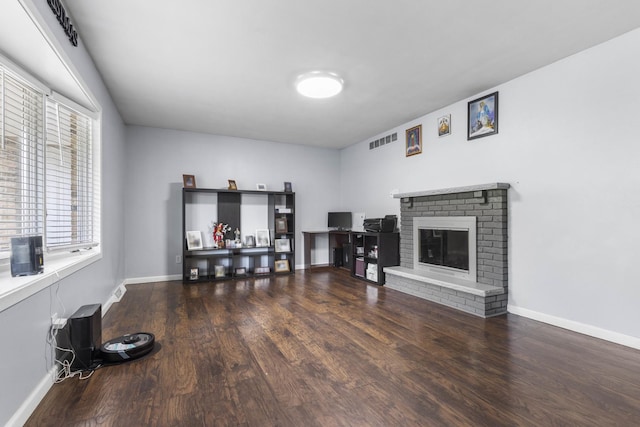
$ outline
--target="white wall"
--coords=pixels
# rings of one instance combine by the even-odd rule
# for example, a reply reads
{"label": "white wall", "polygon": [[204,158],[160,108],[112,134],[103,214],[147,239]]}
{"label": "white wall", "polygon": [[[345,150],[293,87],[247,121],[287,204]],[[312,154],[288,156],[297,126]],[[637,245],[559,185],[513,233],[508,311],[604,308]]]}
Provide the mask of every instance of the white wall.
{"label": "white wall", "polygon": [[[499,135],[466,141],[466,115],[467,99],[393,129],[400,136],[397,142],[369,151],[367,140],[342,151],[342,199],[347,209],[365,211],[369,218],[399,211],[399,200],[388,197],[392,188],[405,192],[496,182],[510,183],[509,307],[511,311],[612,340],[640,347],[640,294],[636,269],[640,238],[640,145],[638,141],[638,116],[640,112],[640,57],[640,29],[477,95],[499,91]],[[406,158],[404,152],[404,130],[421,122],[425,138],[422,154]],[[436,123],[438,116],[452,114],[452,136],[438,138]],[[363,179],[372,185],[362,185]]]}
{"label": "white wall", "polygon": [[[82,45],[76,48],[72,47],[49,8],[45,2],[34,2],[36,15],[42,19],[44,25],[57,40],[100,104],[103,110],[102,159],[102,259],[86,268],[60,281],[51,288],[42,291],[0,313],[0,340],[2,344],[2,362],[0,366],[0,426],[10,422],[20,422],[30,415],[31,406],[38,403],[38,394],[46,391],[51,384],[47,375],[52,366],[51,361],[47,357],[50,353],[46,338],[50,323],[50,316],[55,312],[63,314],[62,300],[67,316],[71,315],[79,306],[92,303],[106,303],[114,289],[124,281],[124,248],[123,241],[124,219],[122,206],[124,182],[124,125],[91,59]],[[37,76],[39,70],[27,70]]]}
{"label": "white wall", "polygon": [[[339,208],[339,152],[334,150],[189,132],[134,126],[127,127],[126,170],[127,191],[125,196],[127,261],[126,274],[128,279],[141,280],[148,278],[181,275],[181,264],[176,264],[175,257],[182,254],[181,213],[182,174],[195,174],[197,188],[227,188],[227,179],[235,179],[239,189],[256,190],[256,183],[265,183],[268,189],[282,191],[285,180],[291,182],[296,193],[296,265],[302,264],[302,230],[326,228],[326,211]],[[327,246],[318,255],[316,262],[327,262]],[[217,219],[213,211],[210,220]]]}

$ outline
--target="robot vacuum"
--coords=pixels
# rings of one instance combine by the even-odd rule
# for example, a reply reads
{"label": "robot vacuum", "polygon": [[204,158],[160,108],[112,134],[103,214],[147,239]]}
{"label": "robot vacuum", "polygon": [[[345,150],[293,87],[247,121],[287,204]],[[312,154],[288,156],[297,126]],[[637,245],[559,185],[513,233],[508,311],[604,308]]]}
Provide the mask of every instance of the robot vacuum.
{"label": "robot vacuum", "polygon": [[129,334],[107,341],[101,346],[100,351],[103,363],[108,364],[122,363],[136,359],[149,353],[154,347],[155,337],[152,333],[142,332]]}

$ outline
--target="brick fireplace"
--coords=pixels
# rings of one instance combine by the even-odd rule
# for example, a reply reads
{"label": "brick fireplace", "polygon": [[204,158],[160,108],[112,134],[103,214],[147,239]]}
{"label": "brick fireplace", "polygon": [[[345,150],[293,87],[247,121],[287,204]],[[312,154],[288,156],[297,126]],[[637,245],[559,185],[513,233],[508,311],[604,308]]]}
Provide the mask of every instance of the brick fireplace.
{"label": "brick fireplace", "polygon": [[[489,317],[506,313],[507,307],[508,279],[508,236],[507,232],[508,216],[507,194],[509,185],[502,182],[472,186],[407,193],[394,195],[401,202],[400,267],[385,267],[386,279],[386,287],[449,306],[483,317]],[[418,246],[414,239],[417,234],[415,228],[427,218],[433,218],[444,223],[453,218],[474,222],[475,242],[469,242],[470,248],[474,254],[473,265],[468,268],[474,272],[472,276],[459,275],[455,269],[437,269],[424,268],[423,264],[416,265]]]}

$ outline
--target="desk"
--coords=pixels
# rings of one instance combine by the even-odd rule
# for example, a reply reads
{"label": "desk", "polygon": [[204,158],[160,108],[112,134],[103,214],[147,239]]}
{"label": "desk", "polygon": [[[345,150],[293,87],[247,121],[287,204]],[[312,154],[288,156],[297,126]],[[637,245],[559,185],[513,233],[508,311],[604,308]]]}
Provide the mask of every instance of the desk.
{"label": "desk", "polygon": [[312,267],[311,258],[311,250],[315,248],[315,238],[319,235],[328,235],[329,242],[328,243],[328,253],[329,265],[333,265],[334,262],[333,257],[333,248],[340,247],[345,243],[350,243],[350,231],[320,230],[322,231],[302,231],[303,239],[303,253],[304,259],[303,268],[308,269]]}

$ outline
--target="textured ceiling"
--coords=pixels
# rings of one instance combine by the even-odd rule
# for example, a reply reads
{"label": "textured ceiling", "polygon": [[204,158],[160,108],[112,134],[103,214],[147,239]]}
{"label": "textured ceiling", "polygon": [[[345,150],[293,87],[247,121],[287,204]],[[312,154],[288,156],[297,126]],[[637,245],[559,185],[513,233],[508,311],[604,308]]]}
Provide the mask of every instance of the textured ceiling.
{"label": "textured ceiling", "polygon": [[[417,1],[326,0],[321,2],[293,0],[259,0],[237,1],[204,0],[106,1],[66,0],[65,4],[84,43],[100,71],[126,123],[291,143],[340,148],[359,142],[391,128],[468,97],[631,30],[640,27],[640,3],[636,0],[559,0]],[[347,83],[341,95],[329,100],[304,99],[294,91],[293,83],[297,75],[312,70],[336,71]]]}

